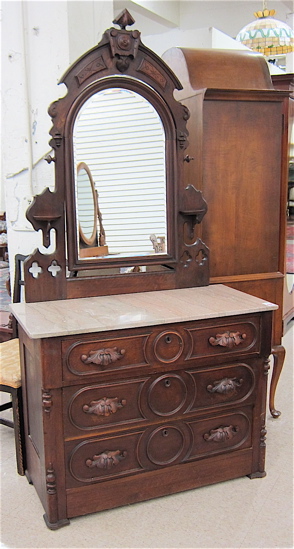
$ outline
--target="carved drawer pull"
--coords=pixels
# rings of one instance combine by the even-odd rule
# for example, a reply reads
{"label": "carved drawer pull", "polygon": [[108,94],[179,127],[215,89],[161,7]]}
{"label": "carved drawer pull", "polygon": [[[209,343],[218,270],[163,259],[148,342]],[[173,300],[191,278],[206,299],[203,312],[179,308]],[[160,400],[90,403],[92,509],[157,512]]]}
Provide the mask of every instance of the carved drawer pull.
{"label": "carved drawer pull", "polygon": [[92,459],[86,459],[86,465],[90,468],[96,467],[102,469],[110,469],[114,466],[118,465],[127,455],[126,451],[115,450],[117,451],[106,451],[98,455],[94,455]]}
{"label": "carved drawer pull", "polygon": [[242,334],[239,332],[234,332],[226,331],[225,333],[221,334],[216,334],[216,337],[211,337],[209,338],[209,342],[212,346],[216,346],[218,345],[223,347],[227,347],[230,349],[234,347],[239,345],[241,343],[247,338],[246,333]]}
{"label": "carved drawer pull", "polygon": [[86,364],[93,363],[97,365],[106,366],[119,360],[126,354],[124,349],[119,350],[116,346],[112,348],[108,348],[100,349],[96,351],[91,351],[86,355],[81,355],[81,360]]}
{"label": "carved drawer pull", "polygon": [[226,394],[234,392],[236,389],[242,385],[243,381],[244,380],[240,378],[238,381],[236,378],[225,378],[219,381],[214,381],[212,386],[211,384],[207,386],[207,390],[211,393],[215,393]]}
{"label": "carved drawer pull", "polygon": [[223,442],[231,439],[237,434],[239,430],[238,426],[229,425],[231,426],[218,427],[220,428],[210,430],[209,433],[204,434],[203,438],[207,441],[219,442]]}
{"label": "carved drawer pull", "polygon": [[118,401],[118,397],[110,398],[105,397],[95,401],[94,400],[90,402],[90,405],[85,404],[83,407],[83,412],[90,414],[94,414],[98,416],[103,416],[107,417],[111,415],[116,413],[118,410],[126,405],[126,400],[122,398],[121,402]]}

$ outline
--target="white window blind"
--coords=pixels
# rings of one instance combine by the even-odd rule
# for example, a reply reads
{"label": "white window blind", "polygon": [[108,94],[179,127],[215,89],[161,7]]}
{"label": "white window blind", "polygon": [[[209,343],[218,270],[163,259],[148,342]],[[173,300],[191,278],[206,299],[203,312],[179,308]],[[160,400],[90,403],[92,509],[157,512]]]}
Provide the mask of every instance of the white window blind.
{"label": "white window blind", "polygon": [[102,214],[107,243],[110,254],[136,255],[154,253],[150,237],[152,233],[166,238],[166,184],[165,161],[165,134],[161,120],[156,110],[145,98],[130,90],[118,88],[112,88],[98,92],[84,104],[75,124],[74,135],[74,145],[75,163],[85,162],[90,169],[98,194],[99,206]]}

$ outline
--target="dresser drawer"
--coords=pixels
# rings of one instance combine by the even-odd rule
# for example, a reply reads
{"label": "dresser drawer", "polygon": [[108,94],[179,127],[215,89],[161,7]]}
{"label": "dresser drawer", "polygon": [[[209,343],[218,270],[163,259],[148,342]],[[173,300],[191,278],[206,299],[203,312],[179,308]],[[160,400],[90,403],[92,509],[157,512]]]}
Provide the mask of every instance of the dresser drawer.
{"label": "dresser drawer", "polygon": [[63,382],[72,381],[78,382],[83,378],[109,379],[112,373],[119,372],[125,377],[134,373],[142,375],[156,371],[168,371],[172,368],[183,368],[192,367],[197,360],[202,365],[213,357],[220,363],[232,357],[245,354],[249,356],[258,354],[260,350],[260,315],[245,319],[218,319],[213,322],[208,321],[180,323],[173,325],[154,326],[145,331],[133,329],[131,334],[123,331],[119,336],[113,337],[111,333],[103,335],[83,336],[79,339],[71,338],[62,341],[63,365]]}
{"label": "dresser drawer", "polygon": [[77,443],[73,441],[66,443],[65,448],[67,463],[67,477],[66,482],[68,488],[82,484],[90,484],[94,482],[125,476],[141,471],[142,467],[138,461],[136,451],[142,432],[143,431],[137,431],[130,434],[119,434],[113,436],[94,438]]}
{"label": "dresser drawer", "polygon": [[110,427],[114,429],[118,426],[126,428],[137,422],[144,422],[190,414],[197,410],[208,408],[216,408],[234,403],[247,402],[256,387],[254,369],[248,364],[238,363],[222,367],[185,371],[181,370],[149,376],[145,378],[131,379],[116,383],[109,383],[93,384],[80,387],[67,387],[63,389],[63,410],[65,439],[80,436],[82,432],[90,434]]}
{"label": "dresser drawer", "polygon": [[79,388],[75,387],[68,387],[63,390],[63,401],[65,438],[69,438],[75,436],[80,436],[82,432],[92,433],[96,430],[101,430],[101,428],[114,427],[124,424],[126,426],[135,422],[144,421],[144,417],[141,412],[139,406],[140,400],[139,395],[146,379],[137,379],[119,383],[105,384],[95,384]]}
{"label": "dresser drawer", "polygon": [[79,378],[84,378],[95,375],[103,374],[108,371],[112,372],[118,370],[122,370],[130,368],[140,368],[148,366],[145,350],[146,344],[149,334],[148,332],[132,336],[118,337],[115,338],[98,336],[90,338],[89,336],[78,339],[63,340],[62,343],[64,380],[71,380]]}
{"label": "dresser drawer", "polygon": [[251,447],[252,443],[251,431],[252,425],[252,410],[248,407],[237,412],[219,414],[206,419],[190,421],[188,424],[193,434],[193,446],[188,459],[192,459],[229,451],[239,448],[246,448]]}
{"label": "dresser drawer", "polygon": [[258,316],[247,320],[241,319],[239,321],[228,319],[221,319],[205,326],[197,325],[188,328],[191,345],[186,360],[197,359],[208,356],[210,357],[234,356],[238,354],[244,353],[248,356],[253,353],[258,353],[260,350],[260,317]]}
{"label": "dresser drawer", "polygon": [[139,461],[145,469],[159,468],[193,460],[207,456],[231,451],[240,448],[249,448],[251,444],[251,411],[248,407],[246,412],[228,413],[208,418],[192,419],[184,421],[168,422],[157,427],[151,427],[145,430],[140,439],[137,451]]}
{"label": "dresser drawer", "polygon": [[167,422],[130,433],[123,434],[119,433],[109,436],[92,438],[78,443],[73,441],[66,442],[65,447],[67,463],[67,489],[82,484],[90,484],[108,479],[112,479],[151,470],[158,469],[216,454],[228,452],[238,449],[251,447],[251,411],[248,407],[246,412],[242,411],[222,414],[212,417],[198,419],[192,418],[188,421]]}
{"label": "dresser drawer", "polygon": [[[201,370],[189,371],[194,380],[196,387],[196,393],[194,402],[191,411],[203,408],[212,407],[218,407],[232,403],[237,404],[250,400],[254,399],[254,392],[256,388],[256,375],[255,371],[251,365],[246,363],[237,363],[218,368],[208,368]],[[255,367],[257,365],[255,360]]]}

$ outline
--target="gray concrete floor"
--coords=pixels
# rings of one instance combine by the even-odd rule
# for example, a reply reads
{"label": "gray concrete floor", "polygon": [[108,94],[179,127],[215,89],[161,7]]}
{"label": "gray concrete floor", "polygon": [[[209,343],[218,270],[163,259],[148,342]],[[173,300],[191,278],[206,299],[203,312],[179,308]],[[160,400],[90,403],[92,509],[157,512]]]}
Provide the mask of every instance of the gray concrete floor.
{"label": "gray concrete floor", "polygon": [[262,479],[250,480],[246,477],[146,502],[73,519],[69,525],[57,531],[48,530],[42,518],[43,509],[33,487],[29,485],[25,477],[18,476],[16,472],[13,431],[0,425],[2,462],[1,469],[1,539],[3,548],[147,548],[260,548],[293,548],[293,332],[293,320],[284,337],[283,343],[287,350],[286,361],[276,393],[276,407],[282,411],[280,419],[274,419],[267,412],[267,451],[266,464],[267,476]]}

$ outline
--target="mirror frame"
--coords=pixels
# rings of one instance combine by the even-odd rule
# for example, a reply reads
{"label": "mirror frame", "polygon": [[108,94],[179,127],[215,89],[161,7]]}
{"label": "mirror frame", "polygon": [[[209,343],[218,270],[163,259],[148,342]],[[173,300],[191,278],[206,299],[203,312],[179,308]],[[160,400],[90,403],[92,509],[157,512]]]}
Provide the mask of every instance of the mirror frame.
{"label": "mirror frame", "polygon": [[[90,270],[112,266],[127,267],[139,265],[158,264],[174,264],[176,260],[175,237],[175,221],[174,217],[175,205],[175,192],[174,183],[176,176],[173,159],[176,155],[176,138],[174,124],[171,114],[166,108],[157,92],[141,82],[122,76],[115,75],[101,80],[86,88],[73,104],[70,114],[67,119],[65,130],[68,146],[65,156],[69,175],[67,189],[67,217],[72,220],[68,227],[68,262],[70,271],[78,271],[86,268]],[[109,88],[122,88],[136,92],[150,102],[160,117],[165,133],[165,151],[166,163],[165,167],[166,177],[166,200],[168,195],[168,188],[167,181],[170,181],[169,188],[169,208],[167,208],[167,220],[168,252],[159,256],[151,255],[112,258],[111,256],[103,258],[89,260],[79,259],[78,247],[76,239],[77,223],[71,212],[76,212],[73,146],[73,128],[81,108],[93,94]]]}
{"label": "mirror frame", "polygon": [[[66,95],[51,104],[48,111],[53,123],[50,144],[55,154],[47,157],[48,162],[55,161],[55,188],[53,193],[48,188],[35,197],[27,212],[27,217],[36,231],[42,231],[44,248],[50,247],[54,229],[56,246],[54,251],[46,254],[36,250],[24,263],[26,295],[26,301],[30,302],[179,288],[207,285],[209,281],[209,250],[199,237],[196,228],[207,211],[207,206],[201,192],[192,185],[184,186],[184,165],[191,157],[185,153],[188,143],[187,121],[189,117],[189,109],[174,98],[174,91],[183,89],[176,76],[161,58],[142,44],[139,31],[125,29],[135,21],[125,9],[113,23],[119,27],[106,30],[99,44],[80,57],[66,72],[60,81],[68,87]],[[166,200],[168,253],[120,259],[103,258],[103,269],[97,269],[97,265],[102,266],[101,259],[80,260],[78,254],[76,209],[74,187],[75,178],[72,139],[73,126],[79,109],[90,96],[103,88],[115,86],[128,88],[142,95],[151,103],[161,118],[166,134]],[[119,273],[122,267],[134,267],[133,272],[123,275]],[[147,272],[138,272],[141,263],[147,266]],[[194,161],[193,170],[200,168]]]}

